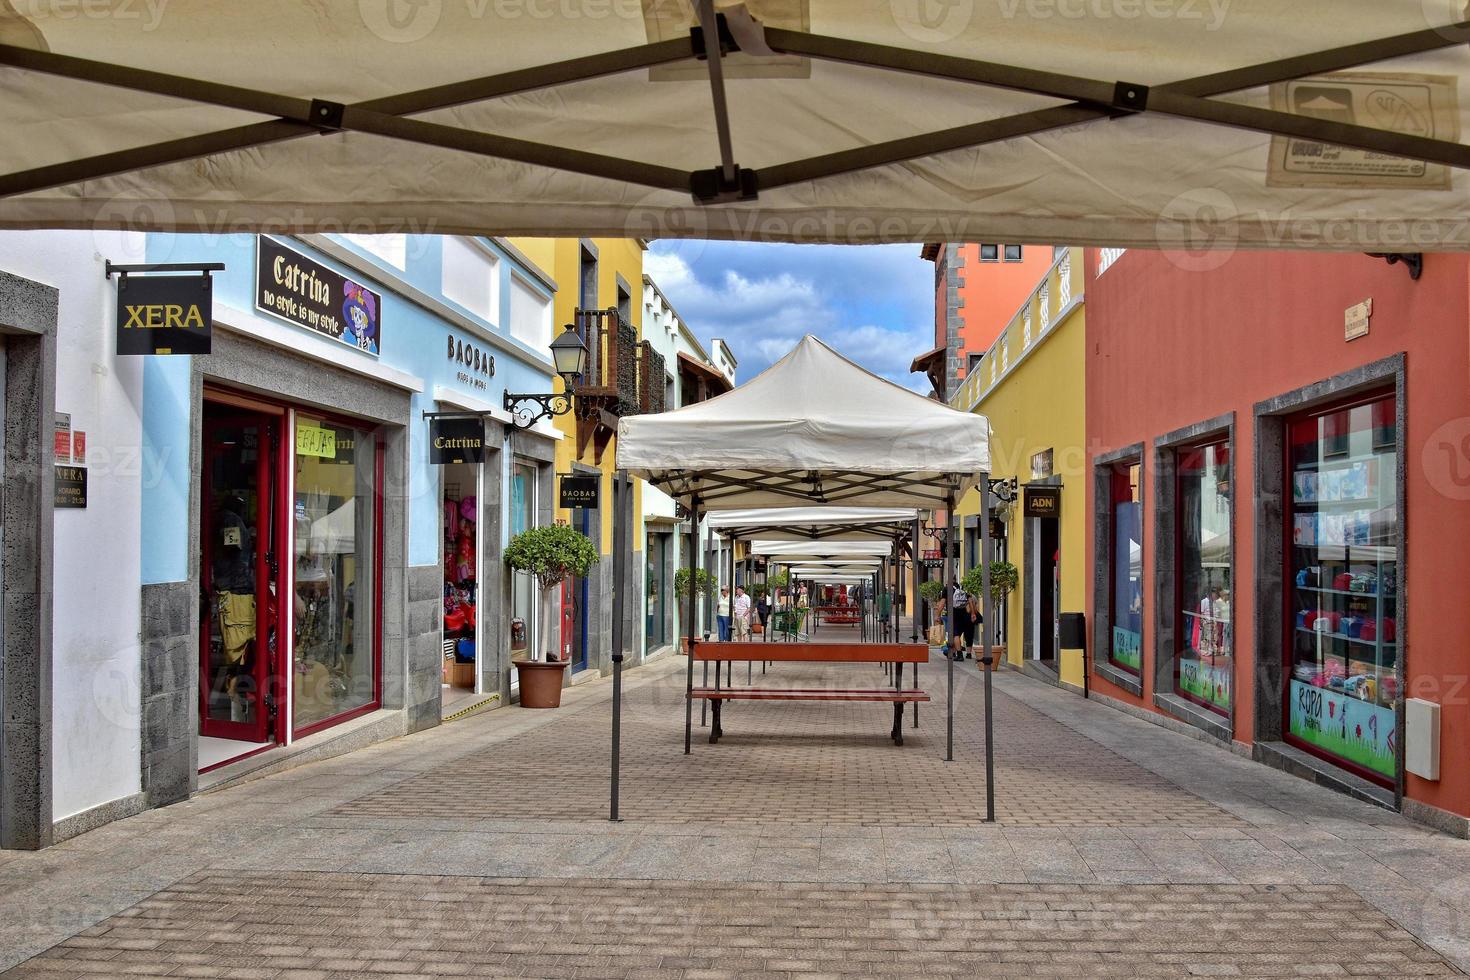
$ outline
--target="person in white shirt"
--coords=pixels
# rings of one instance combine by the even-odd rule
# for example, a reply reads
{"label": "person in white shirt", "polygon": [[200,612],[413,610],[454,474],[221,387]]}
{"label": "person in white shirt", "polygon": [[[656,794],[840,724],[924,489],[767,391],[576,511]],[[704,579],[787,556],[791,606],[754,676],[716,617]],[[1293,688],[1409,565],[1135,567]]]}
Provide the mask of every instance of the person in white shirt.
{"label": "person in white shirt", "polygon": [[750,622],[751,600],[741,586],[736,586],[733,602],[734,630],[734,640],[739,641],[748,641],[750,637]]}
{"label": "person in white shirt", "polygon": [[721,587],[717,603],[717,617],[718,639],[723,642],[728,642],[731,638],[731,602],[728,588]]}

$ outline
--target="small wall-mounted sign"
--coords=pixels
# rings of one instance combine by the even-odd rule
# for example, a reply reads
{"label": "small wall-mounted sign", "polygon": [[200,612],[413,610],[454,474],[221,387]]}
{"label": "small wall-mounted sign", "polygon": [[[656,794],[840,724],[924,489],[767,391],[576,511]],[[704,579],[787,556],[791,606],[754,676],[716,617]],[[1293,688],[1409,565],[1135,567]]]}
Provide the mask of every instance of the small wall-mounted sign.
{"label": "small wall-mounted sign", "polygon": [[443,417],[430,419],[430,464],[478,463],[483,462],[485,431],[483,418],[478,416],[464,417]]}
{"label": "small wall-mounted sign", "polygon": [[595,476],[567,476],[559,476],[559,506],[564,509],[573,508],[597,509],[600,505],[600,479]]}
{"label": "small wall-mounted sign", "polygon": [[1031,480],[1040,480],[1048,478],[1053,475],[1054,455],[1054,448],[1048,448],[1037,453],[1033,454],[1030,460]]}
{"label": "small wall-mounted sign", "polygon": [[212,277],[207,274],[175,276],[151,276],[123,275],[118,279],[116,309],[116,346],[118,355],[177,355],[210,354],[212,338]]}
{"label": "small wall-mounted sign", "polygon": [[72,441],[71,414],[67,413],[56,412],[54,423],[54,463],[71,463]]}
{"label": "small wall-mounted sign", "polygon": [[1345,341],[1351,341],[1368,335],[1370,331],[1370,323],[1372,312],[1372,299],[1370,298],[1345,310],[1344,327]]}
{"label": "small wall-mounted sign", "polygon": [[1060,514],[1060,488],[1052,487],[1027,487],[1025,493],[1024,514],[1028,517],[1056,518]]}
{"label": "small wall-mounted sign", "polygon": [[1005,523],[995,516],[991,516],[989,520],[989,537],[993,540],[1005,540],[1007,528]]}
{"label": "small wall-mounted sign", "polygon": [[53,506],[58,509],[84,509],[87,505],[87,468],[69,465],[55,465],[54,470],[54,483]]}

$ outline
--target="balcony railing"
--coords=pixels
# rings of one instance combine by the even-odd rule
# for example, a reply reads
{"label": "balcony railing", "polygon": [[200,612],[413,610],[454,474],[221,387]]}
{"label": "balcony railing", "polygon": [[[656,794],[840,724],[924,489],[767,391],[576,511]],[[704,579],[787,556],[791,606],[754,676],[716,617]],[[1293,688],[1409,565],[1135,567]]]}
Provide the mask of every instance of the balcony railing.
{"label": "balcony railing", "polygon": [[615,308],[575,311],[574,326],[588,349],[587,369],[573,387],[578,425],[578,456],[590,445],[595,446],[598,460],[615,431],[617,418],[662,411],[665,407],[664,360],[647,341],[640,341],[632,324],[624,322]]}
{"label": "balcony railing", "polygon": [[[995,340],[978,367],[971,370],[950,401],[951,406],[964,411],[972,411],[995,385],[1003,381],[1014,363],[1019,363],[1029,349],[1038,345],[1054,333],[1063,315],[1076,299],[1080,301],[1083,295],[1083,272],[1082,249],[1069,248],[1063,251]],[[1013,338],[1015,348],[1022,352],[1013,363],[1010,355]]]}

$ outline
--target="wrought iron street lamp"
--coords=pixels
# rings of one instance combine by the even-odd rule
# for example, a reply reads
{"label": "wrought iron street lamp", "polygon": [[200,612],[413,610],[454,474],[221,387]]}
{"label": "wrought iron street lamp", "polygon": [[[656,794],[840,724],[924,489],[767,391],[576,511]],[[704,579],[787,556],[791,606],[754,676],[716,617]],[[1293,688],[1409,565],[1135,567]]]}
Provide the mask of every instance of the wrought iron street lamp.
{"label": "wrought iron street lamp", "polygon": [[550,344],[555,371],[563,379],[564,389],[559,393],[513,393],[508,391],[504,394],[503,407],[511,416],[513,427],[520,429],[528,428],[541,419],[569,413],[573,405],[572,389],[575,382],[585,371],[589,353],[588,348],[577,333],[574,324],[568,323],[563,333]]}

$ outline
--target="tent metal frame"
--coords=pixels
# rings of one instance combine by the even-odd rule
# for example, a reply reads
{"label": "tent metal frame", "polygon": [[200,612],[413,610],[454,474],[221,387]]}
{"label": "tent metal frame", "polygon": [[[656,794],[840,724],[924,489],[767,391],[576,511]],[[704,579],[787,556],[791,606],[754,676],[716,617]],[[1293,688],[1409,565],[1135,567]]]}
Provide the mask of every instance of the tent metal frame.
{"label": "tent metal frame", "polygon": [[[273,117],[249,124],[0,175],[0,198],[8,197],[311,135],[358,132],[659,189],[689,192],[701,204],[753,199],[766,190],[1031,135],[1062,127],[1152,113],[1254,132],[1344,146],[1458,168],[1470,168],[1470,145],[1220,101],[1214,96],[1462,45],[1470,21],[1337,47],[1151,87],[1122,80],[1110,81],[792,30],[764,28],[764,41],[776,53],[950,80],[1066,100],[1067,104],[839,151],[752,170],[735,166],[721,60],[738,46],[720,14],[717,31],[692,30],[689,37],[662,41],[350,104],[280,94],[11,45],[0,45],[0,65]],[[691,171],[420,120],[418,114],[691,59],[708,60],[720,163],[714,169]],[[713,11],[711,2],[699,0],[702,17]]]}

